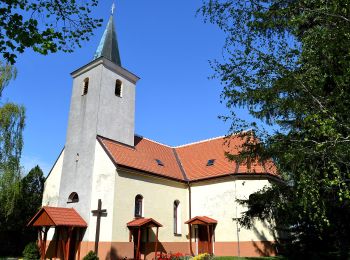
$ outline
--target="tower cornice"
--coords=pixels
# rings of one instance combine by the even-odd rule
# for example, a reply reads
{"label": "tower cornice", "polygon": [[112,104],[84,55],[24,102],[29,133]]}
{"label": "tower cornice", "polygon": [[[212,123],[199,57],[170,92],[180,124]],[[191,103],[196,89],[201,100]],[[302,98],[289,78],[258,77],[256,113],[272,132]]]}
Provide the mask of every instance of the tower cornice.
{"label": "tower cornice", "polygon": [[107,68],[115,72],[121,76],[128,80],[134,84],[138,83],[136,82],[140,79],[139,77],[118,65],[103,57],[94,60],[87,64],[72,72],[71,75],[74,79],[75,78],[97,66],[102,65]]}

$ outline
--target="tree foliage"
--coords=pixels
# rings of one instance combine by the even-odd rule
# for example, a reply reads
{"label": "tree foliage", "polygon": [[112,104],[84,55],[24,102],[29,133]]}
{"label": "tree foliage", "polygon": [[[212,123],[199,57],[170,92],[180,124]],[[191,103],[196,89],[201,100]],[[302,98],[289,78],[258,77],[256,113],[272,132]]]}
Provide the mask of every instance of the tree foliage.
{"label": "tree foliage", "polygon": [[91,9],[97,5],[98,0],[81,1],[59,0],[41,0],[37,1],[25,0],[0,0],[0,52],[7,61],[13,64],[15,62],[18,53],[23,53],[26,48],[30,48],[39,53],[43,54],[54,53],[58,51],[71,52],[77,44],[79,47],[82,41],[88,41],[92,34],[93,29],[101,26],[102,19],[96,19],[91,17]]}
{"label": "tree foliage", "polygon": [[[23,107],[9,102],[1,105],[0,108],[0,242],[0,256],[5,249],[11,251],[13,244],[8,244],[11,228],[16,225],[14,221],[18,220],[14,216],[17,212],[21,194],[21,177],[20,160],[23,143],[22,133],[24,128],[25,112]],[[3,90],[16,75],[16,69],[12,66],[8,64],[4,64],[0,62],[0,98]]]}
{"label": "tree foliage", "polygon": [[27,175],[22,178],[21,183],[21,201],[22,199],[21,206],[21,218],[25,220],[25,225],[29,221],[40,208],[42,204],[42,199],[43,195],[45,178],[44,177],[43,172],[40,167],[37,165],[31,169]]}
{"label": "tree foliage", "polygon": [[8,64],[3,64],[0,59],[0,98],[4,89],[9,83],[11,79],[15,79],[17,75],[17,71],[15,67],[7,63]]}
{"label": "tree foliage", "polygon": [[[30,242],[36,241],[37,237],[36,229],[27,227],[27,224],[34,215],[40,208],[41,206],[45,179],[42,171],[39,166],[35,166],[27,175],[20,179],[18,184],[19,188],[19,192],[12,204],[13,206],[10,212],[5,212],[2,203],[0,207],[0,256],[13,255],[20,255],[22,252],[25,245]],[[33,249],[30,245],[27,250]],[[19,241],[18,237],[22,237]]]}
{"label": "tree foliage", "polygon": [[[22,133],[25,125],[25,110],[23,106],[8,102],[0,106],[0,199],[1,211],[0,215],[6,219],[10,216],[14,209],[15,203],[20,194],[20,182],[21,178],[20,174],[20,160],[23,143]],[[8,64],[5,65],[0,62],[0,97],[5,86],[8,85],[9,81],[16,76],[16,71],[14,67]]]}
{"label": "tree foliage", "polygon": [[28,244],[27,244],[24,250],[23,251],[23,259],[26,260],[36,260],[40,259],[40,254],[38,246],[36,243],[37,242],[32,242]]}
{"label": "tree foliage", "polygon": [[[239,161],[249,156],[262,161],[272,157],[280,174],[287,184],[282,188],[275,187],[259,192],[255,197],[257,201],[247,200],[249,209],[241,223],[249,226],[251,218],[278,217],[290,235],[293,246],[298,244],[301,252],[339,251],[344,254],[349,250],[350,232],[350,225],[344,222],[344,216],[348,215],[350,194],[349,186],[350,176],[350,54],[350,6],[348,1],[306,0],[206,0],[200,10],[207,21],[216,24],[225,32],[226,38],[223,59],[211,62],[216,75],[223,83],[222,99],[232,114],[224,118],[232,122],[231,131],[238,132],[251,127],[262,142],[258,143],[246,142],[240,155],[230,157]],[[235,108],[246,108],[255,120],[249,123],[235,114]],[[320,250],[314,250],[317,243],[327,245]]]}

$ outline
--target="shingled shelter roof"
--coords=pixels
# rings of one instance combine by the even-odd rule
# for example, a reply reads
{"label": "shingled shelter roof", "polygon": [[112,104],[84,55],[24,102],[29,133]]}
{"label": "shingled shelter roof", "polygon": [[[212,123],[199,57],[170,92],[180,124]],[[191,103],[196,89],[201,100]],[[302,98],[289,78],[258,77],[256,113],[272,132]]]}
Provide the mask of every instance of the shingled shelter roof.
{"label": "shingled shelter roof", "polygon": [[26,226],[60,226],[83,227],[87,227],[87,224],[83,218],[72,208],[67,208],[53,207],[43,206],[37,213],[29,222]]}
{"label": "shingled shelter roof", "polygon": [[197,216],[185,222],[185,224],[217,224],[217,220],[211,218],[206,216]]}
{"label": "shingled shelter roof", "polygon": [[137,218],[139,219],[135,219],[127,223],[127,227],[131,228],[136,227],[146,227],[144,226],[151,227],[162,227],[162,225],[158,222],[156,221],[152,218]]}

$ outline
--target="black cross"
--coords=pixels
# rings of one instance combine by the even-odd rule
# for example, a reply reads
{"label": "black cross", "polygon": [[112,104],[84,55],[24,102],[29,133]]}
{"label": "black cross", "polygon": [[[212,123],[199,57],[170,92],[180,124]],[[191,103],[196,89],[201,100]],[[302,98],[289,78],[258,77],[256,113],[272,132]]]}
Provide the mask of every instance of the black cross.
{"label": "black cross", "polygon": [[107,215],[107,211],[106,209],[102,209],[102,202],[100,198],[98,201],[98,208],[99,209],[90,211],[92,212],[94,216],[97,216],[96,230],[95,243],[95,253],[98,254],[98,247],[99,239],[100,229],[100,225],[101,217]]}

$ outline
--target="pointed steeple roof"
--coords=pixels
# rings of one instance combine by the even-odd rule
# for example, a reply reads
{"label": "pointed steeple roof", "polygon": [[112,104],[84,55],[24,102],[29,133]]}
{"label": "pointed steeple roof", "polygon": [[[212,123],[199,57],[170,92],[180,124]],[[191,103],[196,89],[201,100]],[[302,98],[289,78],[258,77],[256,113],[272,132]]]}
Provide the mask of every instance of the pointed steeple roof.
{"label": "pointed steeple roof", "polygon": [[95,59],[100,58],[98,57],[103,57],[107,59],[120,66],[121,66],[121,62],[120,57],[118,45],[116,32],[114,23],[113,12],[114,8],[112,6],[112,12],[109,19],[107,26],[104,32],[99,45],[95,53],[94,58]]}

